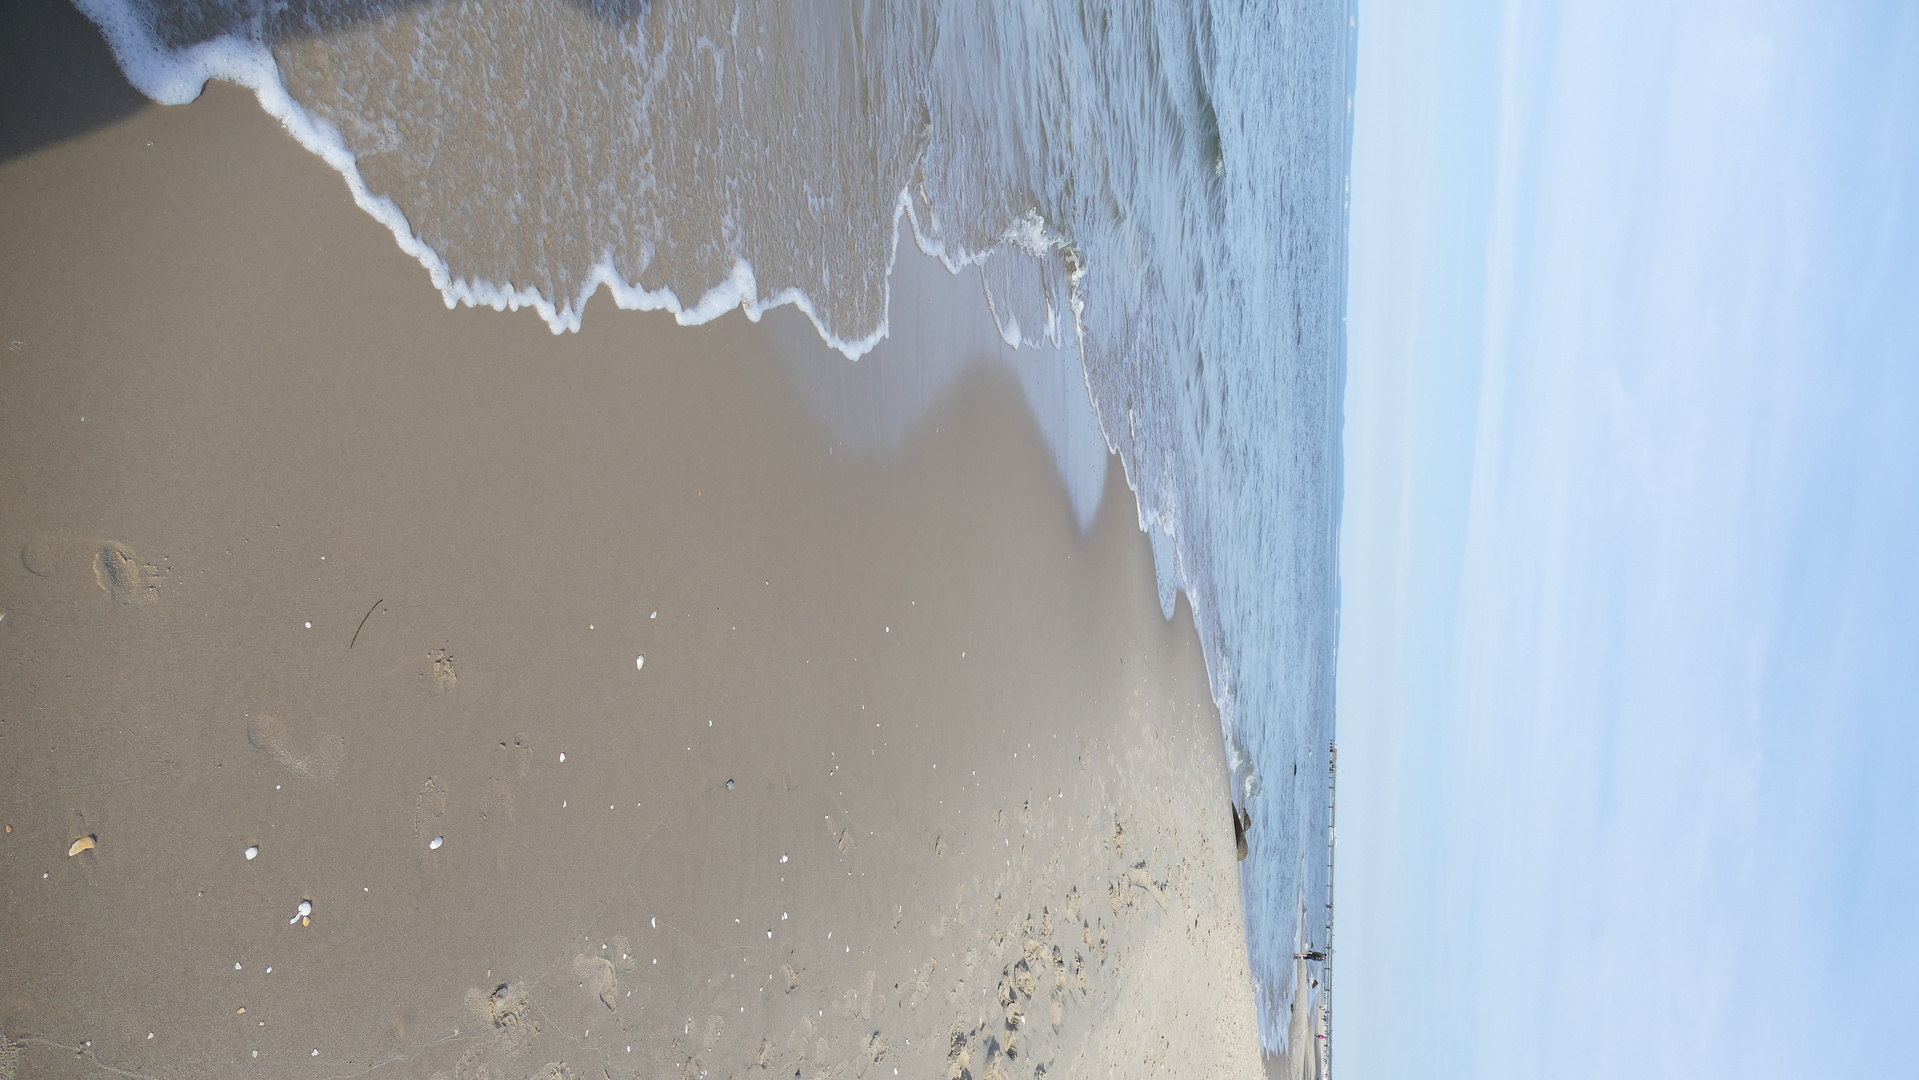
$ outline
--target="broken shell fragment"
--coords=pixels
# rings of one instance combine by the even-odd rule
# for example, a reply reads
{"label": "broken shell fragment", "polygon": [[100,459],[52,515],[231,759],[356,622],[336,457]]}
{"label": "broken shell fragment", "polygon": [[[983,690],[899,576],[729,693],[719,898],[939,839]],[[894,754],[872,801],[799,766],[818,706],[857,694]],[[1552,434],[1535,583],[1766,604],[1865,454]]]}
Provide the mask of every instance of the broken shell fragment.
{"label": "broken shell fragment", "polygon": [[86,835],[75,840],[71,845],[67,853],[68,857],[76,856],[80,853],[97,847],[96,837],[92,835]]}

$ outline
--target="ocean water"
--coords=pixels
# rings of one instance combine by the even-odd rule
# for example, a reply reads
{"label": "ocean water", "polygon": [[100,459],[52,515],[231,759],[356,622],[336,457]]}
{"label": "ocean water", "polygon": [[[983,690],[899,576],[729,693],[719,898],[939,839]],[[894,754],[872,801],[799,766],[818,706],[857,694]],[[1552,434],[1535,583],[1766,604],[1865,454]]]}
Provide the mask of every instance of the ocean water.
{"label": "ocean water", "polygon": [[[586,300],[603,287],[621,307],[671,310],[685,324],[793,303],[844,356],[858,358],[886,338],[896,255],[907,242],[980,282],[1006,344],[1077,361],[1088,424],[1120,458],[1152,542],[1164,610],[1182,589],[1191,599],[1234,768],[1235,794],[1255,819],[1242,876],[1265,1046],[1282,1044],[1298,947],[1329,945],[1329,750],[1333,740],[1347,180],[1353,19],[1348,0],[1086,4],[975,0],[917,3],[588,0],[75,0],[105,32],[133,85],[162,103],[191,101],[209,77],[246,84],[293,135],[344,175],[356,198],[426,269],[449,303],[536,309],[557,333],[579,329]],[[1070,487],[1106,467],[1057,450]]]}

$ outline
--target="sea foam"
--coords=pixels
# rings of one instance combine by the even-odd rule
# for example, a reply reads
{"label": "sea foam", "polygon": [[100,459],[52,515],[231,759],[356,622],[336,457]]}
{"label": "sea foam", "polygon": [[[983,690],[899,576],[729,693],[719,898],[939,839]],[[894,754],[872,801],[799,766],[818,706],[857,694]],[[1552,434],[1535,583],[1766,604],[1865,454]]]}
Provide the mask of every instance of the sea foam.
{"label": "sea foam", "polygon": [[[886,320],[864,335],[847,339],[835,334],[821,318],[816,301],[803,290],[789,287],[761,296],[753,266],[739,258],[724,277],[704,290],[690,306],[672,288],[648,289],[624,279],[606,259],[592,265],[576,295],[556,300],[533,288],[456,275],[444,257],[416,234],[394,199],[372,192],[339,128],[305,110],[288,92],[279,66],[265,43],[246,34],[228,33],[180,49],[164,46],[131,0],[73,0],[77,7],[100,28],[130,84],[159,104],[180,105],[196,101],[209,80],[221,80],[252,90],[263,109],[304,148],[319,157],[343,177],[356,205],[391,231],[397,245],[421,264],[449,310],[463,305],[503,311],[534,310],[555,334],[579,331],[585,304],[603,286],[616,306],[625,310],[672,312],[680,325],[702,325],[736,309],[757,323],[768,310],[791,304],[804,313],[827,344],[850,360],[858,360],[888,335]],[[905,191],[896,199],[895,236],[899,214],[911,212]]]}

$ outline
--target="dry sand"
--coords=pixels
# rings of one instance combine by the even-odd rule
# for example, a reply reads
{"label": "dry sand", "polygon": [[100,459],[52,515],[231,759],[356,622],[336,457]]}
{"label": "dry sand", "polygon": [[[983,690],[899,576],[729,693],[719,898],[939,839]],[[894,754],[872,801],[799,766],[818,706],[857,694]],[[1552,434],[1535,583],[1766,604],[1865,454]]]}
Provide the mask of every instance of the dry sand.
{"label": "dry sand", "polygon": [[1017,382],[987,366],[963,374],[896,451],[842,453],[779,359],[812,339],[797,313],[690,328],[595,303],[582,334],[554,338],[532,313],[447,312],[419,269],[240,91],[216,85],[194,106],[152,109],[0,163],[0,818],[0,1075],[145,1077],[1260,1076],[1223,754],[1191,614],[1159,615],[1148,546],[1116,468],[1093,526],[1082,532]]}

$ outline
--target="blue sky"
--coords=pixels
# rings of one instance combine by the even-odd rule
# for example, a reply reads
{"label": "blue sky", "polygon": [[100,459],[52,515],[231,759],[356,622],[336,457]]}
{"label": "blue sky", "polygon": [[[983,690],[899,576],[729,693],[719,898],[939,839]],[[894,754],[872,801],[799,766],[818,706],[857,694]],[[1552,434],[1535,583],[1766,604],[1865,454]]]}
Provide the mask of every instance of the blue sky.
{"label": "blue sky", "polygon": [[1335,1067],[1343,1080],[1378,1077],[1907,1076],[1919,1063],[1919,653],[1919,4],[1361,1],[1354,145],[1340,681],[1339,921],[1334,979]]}

